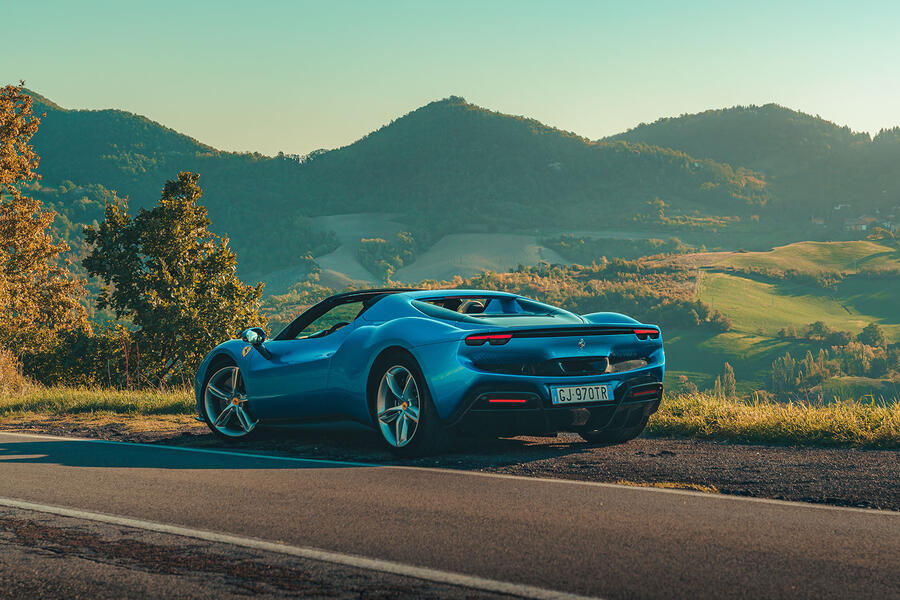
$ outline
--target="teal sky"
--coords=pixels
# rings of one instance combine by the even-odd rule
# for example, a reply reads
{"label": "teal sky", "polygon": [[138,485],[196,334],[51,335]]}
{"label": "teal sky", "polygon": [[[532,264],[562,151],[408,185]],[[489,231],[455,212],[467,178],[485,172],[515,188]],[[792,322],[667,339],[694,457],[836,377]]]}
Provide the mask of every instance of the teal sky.
{"label": "teal sky", "polygon": [[455,94],[494,110],[527,116],[595,139],[660,117],[743,104],[780,103],[866,132],[900,124],[900,2],[668,2],[387,1],[180,1],[126,2],[6,0],[0,12],[3,18],[0,84],[25,79],[28,86],[67,108],[120,108],[144,115],[222,149],[305,153],[313,149],[339,147],[430,101]]}

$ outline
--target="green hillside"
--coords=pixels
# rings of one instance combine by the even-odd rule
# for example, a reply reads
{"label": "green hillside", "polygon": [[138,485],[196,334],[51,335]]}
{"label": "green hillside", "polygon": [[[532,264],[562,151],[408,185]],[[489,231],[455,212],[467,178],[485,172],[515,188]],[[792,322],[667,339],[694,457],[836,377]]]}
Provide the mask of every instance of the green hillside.
{"label": "green hillside", "polygon": [[[656,197],[667,206],[668,214],[750,214],[770,201],[763,176],[711,160],[697,160],[682,152],[627,142],[593,142],[532,120],[488,111],[454,97],[428,104],[341,149],[317,152],[305,157],[222,152],[140,116],[117,110],[66,110],[35,94],[37,109],[46,113],[33,144],[41,157],[42,182],[31,191],[62,214],[61,225],[69,227],[68,237],[78,238],[79,225],[100,218],[105,196],[111,189],[129,197],[133,207],[149,206],[157,199],[163,182],[183,170],[199,172],[214,230],[230,235],[244,273],[257,274],[289,267],[305,254],[326,254],[338,247],[335,238],[313,224],[309,217],[353,213],[392,213],[411,230],[426,230],[435,240],[445,233],[507,231],[521,228],[630,226],[649,211],[648,202]],[[259,243],[266,239],[279,239],[279,244]]]}
{"label": "green hillside", "polygon": [[831,273],[853,274],[862,271],[880,271],[900,273],[900,249],[878,242],[865,240],[842,242],[801,242],[775,248],[766,252],[731,253],[721,260],[716,262],[716,266],[731,266],[739,269],[746,268],[792,270],[810,274]]}
{"label": "green hillside", "polygon": [[896,293],[900,291],[900,281],[894,280],[878,283],[885,293],[881,302],[874,301],[872,296],[865,294],[865,301],[859,306],[858,281],[848,291],[843,283],[831,291],[790,283],[771,283],[720,273],[702,273],[698,288],[698,298],[726,314],[733,322],[735,331],[775,337],[778,331],[789,326],[800,328],[814,321],[822,321],[831,328],[856,334],[871,322],[883,323],[886,334],[893,339],[900,340],[900,327],[897,323],[900,308],[896,304]]}
{"label": "green hillside", "polygon": [[[67,110],[34,93],[38,111],[47,112],[33,143],[41,157],[42,180],[29,191],[60,213],[57,229],[78,249],[82,224],[101,218],[104,202],[111,190],[129,197],[133,209],[154,204],[164,182],[183,170],[198,171],[215,232],[228,234],[239,257],[239,269],[245,278],[265,278],[283,290],[293,276],[309,270],[308,255],[324,259],[326,275],[333,281],[371,281],[379,278],[357,263],[355,242],[320,218],[354,214],[390,215],[400,229],[412,232],[421,258],[445,236],[464,234],[518,234],[541,237],[544,232],[604,230],[641,238],[678,239],[693,247],[761,249],[797,240],[847,237],[840,229],[844,213],[826,228],[810,225],[809,215],[830,213],[833,203],[850,202],[859,208],[880,206],[886,216],[900,201],[900,134],[892,129],[872,139],[814,117],[773,105],[711,111],[642,125],[615,138],[594,142],[530,119],[496,113],[454,96],[419,108],[343,148],[299,156],[222,152],[141,116],[117,110]],[[469,250],[468,264],[485,267],[497,264],[487,242]],[[451,237],[427,260],[436,264],[448,261],[443,248],[453,246]],[[504,252],[507,257],[538,258],[536,251]],[[425,267],[405,264],[406,276],[423,275]],[[867,256],[868,268],[893,259]],[[357,237],[381,237],[375,226]],[[733,263],[756,260],[748,254]]]}
{"label": "green hillside", "polygon": [[797,170],[812,161],[824,159],[837,153],[845,152],[854,145],[862,145],[871,142],[868,134],[852,132],[848,127],[842,127],[826,120],[775,104],[760,106],[742,106],[660,119],[650,124],[642,124],[608,139],[640,142],[683,150],[695,156],[714,158],[733,164],[739,164],[780,175]]}
{"label": "green hillside", "polygon": [[[702,386],[708,386],[721,369],[724,362],[729,362],[746,389],[767,384],[773,361],[788,352],[799,359],[807,352],[829,347],[830,343],[782,336],[784,331],[801,332],[813,322],[821,322],[830,330],[848,332],[852,339],[871,323],[879,324],[889,343],[900,342],[900,263],[894,247],[871,241],[832,243],[797,243],[758,253],[712,253],[704,255],[685,255],[674,258],[677,264],[706,266],[697,274],[696,299],[725,314],[733,324],[730,331],[723,333],[695,330],[667,330],[668,382],[673,386],[680,375],[686,375]],[[838,383],[824,382],[820,389],[840,397],[840,390],[881,389],[886,383],[862,377],[843,377]],[[824,273],[839,274],[825,287],[802,275],[818,275]],[[790,271],[796,275],[782,278],[777,274]],[[760,272],[773,273],[777,276],[764,276]]]}
{"label": "green hillside", "polygon": [[300,194],[320,199],[314,211],[353,212],[376,207],[431,226],[438,225],[454,230],[507,230],[517,227],[547,226],[555,223],[595,226],[624,223],[646,210],[646,202],[657,196],[676,210],[700,210],[714,214],[744,212],[767,202],[765,182],[752,173],[711,161],[698,161],[681,152],[626,142],[593,143],[576,135],[542,125],[538,121],[491,112],[454,97],[418,109],[345,148],[317,155],[305,165]]}
{"label": "green hillside", "polygon": [[852,213],[873,212],[877,209],[890,214],[900,203],[900,172],[896,167],[900,158],[900,134],[896,128],[884,130],[872,139],[867,133],[859,133],[820,118],[773,104],[761,106],[743,106],[661,119],[651,124],[643,124],[607,139],[650,144],[682,150],[691,155],[747,167],[765,173],[771,184],[773,195],[783,201],[782,209],[789,212],[827,216],[835,205],[850,204]]}

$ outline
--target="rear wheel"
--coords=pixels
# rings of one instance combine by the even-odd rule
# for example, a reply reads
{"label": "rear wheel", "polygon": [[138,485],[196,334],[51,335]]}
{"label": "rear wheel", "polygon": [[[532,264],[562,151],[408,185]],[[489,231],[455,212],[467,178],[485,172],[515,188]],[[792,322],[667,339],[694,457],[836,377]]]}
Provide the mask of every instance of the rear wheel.
{"label": "rear wheel", "polygon": [[374,418],[382,440],[390,450],[398,456],[410,458],[435,453],[439,448],[445,435],[420,369],[412,357],[398,353],[378,362],[373,369]]}
{"label": "rear wheel", "polygon": [[620,444],[625,443],[639,436],[647,425],[649,416],[643,416],[638,423],[630,427],[612,429],[594,430],[583,430],[578,433],[585,441],[594,444]]}

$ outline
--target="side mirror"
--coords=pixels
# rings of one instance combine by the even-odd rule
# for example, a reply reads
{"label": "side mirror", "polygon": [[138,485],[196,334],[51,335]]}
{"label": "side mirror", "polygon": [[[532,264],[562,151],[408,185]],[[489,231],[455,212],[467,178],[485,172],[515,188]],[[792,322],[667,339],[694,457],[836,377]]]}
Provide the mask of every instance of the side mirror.
{"label": "side mirror", "polygon": [[[240,339],[249,344],[261,354],[265,359],[272,359],[272,354],[263,344],[266,339],[266,334],[264,330],[258,327],[254,327],[243,330],[240,334]],[[245,357],[249,350],[248,346],[244,352]]]}
{"label": "side mirror", "polygon": [[263,343],[266,339],[266,334],[264,330],[258,327],[254,327],[243,330],[240,334],[240,339],[254,346],[257,346]]}

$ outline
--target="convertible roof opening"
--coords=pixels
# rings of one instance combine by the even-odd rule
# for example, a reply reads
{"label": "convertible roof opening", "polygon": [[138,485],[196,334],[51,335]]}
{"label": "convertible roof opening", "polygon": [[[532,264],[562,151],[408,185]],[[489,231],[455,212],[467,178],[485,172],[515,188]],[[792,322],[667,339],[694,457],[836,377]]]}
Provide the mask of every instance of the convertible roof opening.
{"label": "convertible roof opening", "polygon": [[546,317],[570,315],[567,311],[535,301],[520,297],[505,295],[499,295],[495,296],[484,294],[480,295],[449,295],[429,297],[411,301],[414,307],[432,317],[454,320],[481,320],[499,318],[530,317]]}

